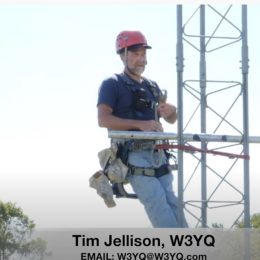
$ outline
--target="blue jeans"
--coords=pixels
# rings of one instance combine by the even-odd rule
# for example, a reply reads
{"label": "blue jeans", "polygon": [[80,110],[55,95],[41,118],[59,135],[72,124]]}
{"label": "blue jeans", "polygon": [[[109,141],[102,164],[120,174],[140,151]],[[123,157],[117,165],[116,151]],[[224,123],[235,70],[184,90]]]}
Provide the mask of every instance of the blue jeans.
{"label": "blue jeans", "polygon": [[[132,175],[128,177],[128,181],[129,181],[134,191],[137,195],[141,203],[143,204],[147,214],[153,226],[159,228],[173,228],[178,227],[177,214],[177,198],[174,193],[172,185],[173,179],[172,173],[170,173],[158,178],[154,177],[150,177],[141,175]],[[151,167],[150,156],[149,152],[141,151],[143,152],[134,152],[129,154],[128,162],[132,165],[143,167]],[[187,228],[186,220],[184,220],[185,225]]]}
{"label": "blue jeans", "polygon": [[173,178],[172,174],[168,174],[159,178],[153,177],[149,177],[141,175],[131,176],[128,179],[134,191],[137,195],[141,203],[143,204],[147,214],[153,226],[158,228],[169,227],[178,227],[177,220],[177,199],[172,189],[172,182]]}

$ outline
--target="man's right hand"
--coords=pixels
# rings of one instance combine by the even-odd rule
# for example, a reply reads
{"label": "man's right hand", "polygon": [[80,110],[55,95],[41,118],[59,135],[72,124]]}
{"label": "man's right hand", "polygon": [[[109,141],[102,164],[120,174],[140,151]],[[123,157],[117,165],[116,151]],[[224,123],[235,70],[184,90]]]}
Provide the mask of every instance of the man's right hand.
{"label": "man's right hand", "polygon": [[138,126],[139,124],[139,129],[142,131],[150,131],[163,132],[163,128],[160,122],[153,120],[149,120],[147,121],[139,121]]}

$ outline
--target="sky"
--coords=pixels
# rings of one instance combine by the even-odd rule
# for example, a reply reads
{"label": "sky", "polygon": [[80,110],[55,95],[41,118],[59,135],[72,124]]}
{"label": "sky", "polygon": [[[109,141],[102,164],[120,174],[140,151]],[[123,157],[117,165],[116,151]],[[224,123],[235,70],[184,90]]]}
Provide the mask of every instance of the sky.
{"label": "sky", "polygon": [[[131,3],[127,1],[121,4],[117,2],[109,3],[90,3],[82,1],[75,4],[69,3],[46,4],[42,3],[34,4],[29,3],[13,4],[0,3],[0,161],[0,199],[17,203],[39,228],[50,227],[151,227],[141,204],[135,200],[118,199],[116,208],[108,209],[88,183],[90,176],[100,169],[97,152],[109,146],[106,130],[98,127],[96,105],[98,89],[103,79],[122,71],[122,64],[115,52],[115,37],[121,30],[141,30],[154,48],[148,52],[148,64],[144,75],[154,80],[163,88],[168,90],[168,100],[177,105],[176,47],[176,4],[170,1],[159,3]],[[248,29],[250,66],[249,73],[249,87],[250,135],[260,136],[260,124],[258,118],[260,90],[260,55],[258,50],[260,39],[256,29],[259,17],[260,8],[259,4],[248,4]],[[260,181],[257,161],[260,148],[258,143],[250,146],[251,213],[260,212],[258,185]],[[191,48],[185,49],[185,78],[197,77],[198,65],[195,61]],[[218,53],[208,57],[213,66],[208,69],[209,78],[219,78],[221,69],[227,65]],[[238,55],[229,48],[224,56],[235,60],[234,68],[239,71],[240,51],[238,44]],[[231,67],[226,67],[224,74],[225,80],[232,80],[240,74],[233,74]],[[191,14],[199,6],[183,4],[184,10]],[[164,125],[166,132],[177,132],[177,125],[170,126]],[[224,106],[225,102],[220,96],[214,100],[219,107]],[[239,25],[240,12],[234,12],[233,20]],[[210,221],[224,222],[223,216],[218,215]],[[240,184],[242,177],[233,176],[232,182]],[[191,27],[187,27],[187,32],[197,30],[193,22]],[[233,114],[233,120],[239,118],[242,114]],[[193,186],[192,191],[199,193],[197,186]],[[214,5],[218,9],[227,8],[222,6]],[[231,27],[225,31],[232,34]],[[198,130],[191,127],[190,132]],[[224,189],[222,194],[229,194]],[[215,22],[213,14],[211,22]],[[174,184],[176,190],[177,177]]]}

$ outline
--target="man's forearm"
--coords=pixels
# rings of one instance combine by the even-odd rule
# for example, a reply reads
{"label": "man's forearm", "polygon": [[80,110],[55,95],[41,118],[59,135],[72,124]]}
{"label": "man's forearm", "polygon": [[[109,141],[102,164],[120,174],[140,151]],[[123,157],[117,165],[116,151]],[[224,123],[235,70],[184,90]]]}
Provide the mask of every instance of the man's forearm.
{"label": "man's forearm", "polygon": [[98,122],[100,127],[104,127],[113,130],[140,130],[140,122],[139,120],[125,119],[120,118],[113,115],[107,115],[103,116],[100,116]]}

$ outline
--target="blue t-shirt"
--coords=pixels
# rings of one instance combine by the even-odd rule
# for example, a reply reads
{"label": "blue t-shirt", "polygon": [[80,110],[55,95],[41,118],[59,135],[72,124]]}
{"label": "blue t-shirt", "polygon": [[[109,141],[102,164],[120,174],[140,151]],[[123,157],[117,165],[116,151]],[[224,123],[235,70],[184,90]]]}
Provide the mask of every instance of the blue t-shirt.
{"label": "blue t-shirt", "polygon": [[[97,105],[101,104],[105,104],[112,108],[112,114],[118,117],[126,119],[149,120],[155,120],[155,111],[156,107],[155,105],[158,101],[159,96],[161,92],[158,86],[155,82],[145,79],[140,83],[130,78],[124,74],[115,75],[103,81],[101,85],[99,90],[98,101]],[[153,156],[159,160],[161,165],[165,164],[167,161],[165,154],[160,154],[156,152],[152,155],[151,150],[139,151],[135,151],[129,152],[128,157],[128,163],[133,166],[140,167],[157,168],[154,165],[154,160]],[[143,109],[136,109],[135,101],[136,99],[135,92],[142,89],[145,93],[145,99],[149,101],[150,105],[149,105]],[[142,91],[142,95],[144,94]]]}
{"label": "blue t-shirt", "polygon": [[[154,82],[145,79],[142,83],[140,83],[132,79],[125,74],[121,74],[119,75],[115,75],[103,81],[100,87],[99,91],[98,100],[98,104],[105,104],[112,108],[112,114],[118,117],[126,119],[151,120],[155,120],[155,103],[157,102],[158,96],[160,92],[158,85]],[[145,100],[147,105],[141,109],[136,107],[136,93],[142,89],[142,95],[145,95]]]}

